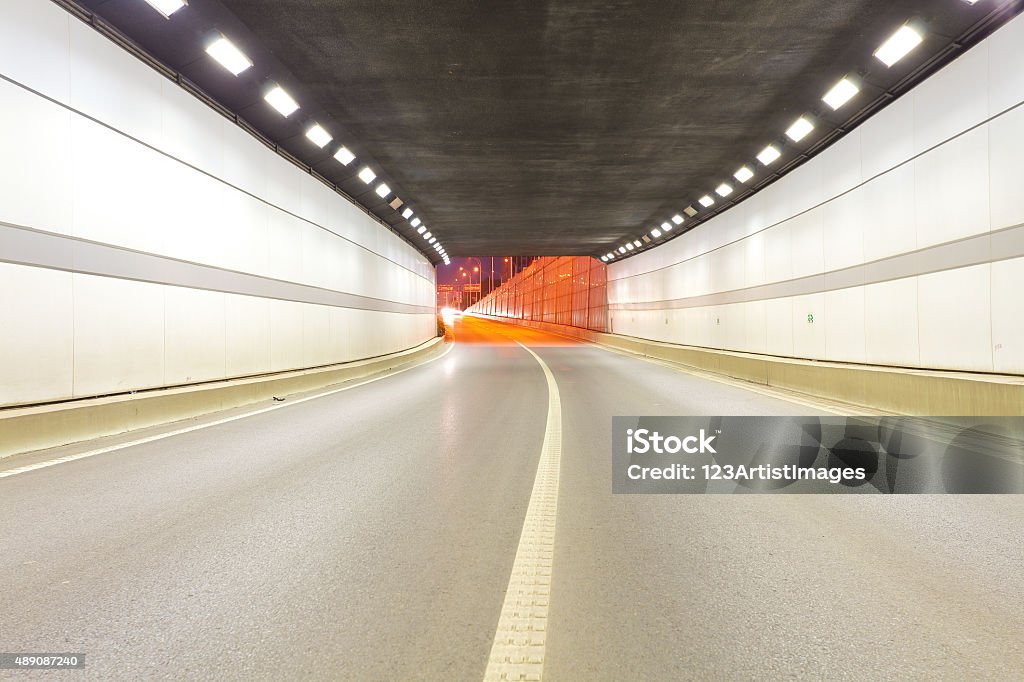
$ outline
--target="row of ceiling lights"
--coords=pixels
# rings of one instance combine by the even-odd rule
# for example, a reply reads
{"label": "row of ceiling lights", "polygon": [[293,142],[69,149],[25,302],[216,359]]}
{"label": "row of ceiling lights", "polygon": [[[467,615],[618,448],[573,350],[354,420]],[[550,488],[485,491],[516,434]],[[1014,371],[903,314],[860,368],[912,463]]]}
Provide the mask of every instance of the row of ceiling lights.
{"label": "row of ceiling lights", "polygon": [[[206,53],[236,77],[253,66],[253,62],[236,46],[221,34],[206,47]],[[286,119],[301,107],[294,98],[279,85],[275,85],[264,94],[264,100]],[[440,241],[427,228],[411,209],[407,207],[402,212],[402,218],[407,220],[428,245],[436,251],[446,265],[450,264],[449,256]],[[333,136],[319,124],[313,121],[304,134],[313,144],[322,149],[332,142]],[[187,4],[186,0],[144,0],[167,19]],[[346,146],[341,146],[332,157],[347,168],[357,158]],[[377,173],[365,165],[358,174],[359,179],[369,186],[377,179]],[[375,186],[375,193],[384,200],[394,193],[384,181]],[[397,210],[404,203],[397,198],[389,204]]]}
{"label": "row of ceiling lights", "polygon": [[[905,23],[872,54],[888,68],[894,65],[920,44],[924,40],[921,31]],[[600,257],[604,263],[640,248],[665,235],[685,220],[683,215],[677,214],[638,239],[628,242]],[[853,78],[845,76],[836,83],[821,98],[833,110],[837,110],[857,95],[860,89]],[[802,115],[793,122],[784,134],[795,143],[804,139],[815,127],[810,115]],[[770,143],[755,156],[762,166],[767,167],[781,157],[782,153],[776,145]],[[745,184],[756,174],[748,165],[743,165],[732,174],[739,183]],[[723,182],[713,192],[723,199],[735,191],[729,183]],[[715,198],[709,192],[696,201],[705,209],[715,205]],[[691,204],[681,212],[692,218],[699,212]],[[963,0],[969,4],[974,5],[978,0]]]}

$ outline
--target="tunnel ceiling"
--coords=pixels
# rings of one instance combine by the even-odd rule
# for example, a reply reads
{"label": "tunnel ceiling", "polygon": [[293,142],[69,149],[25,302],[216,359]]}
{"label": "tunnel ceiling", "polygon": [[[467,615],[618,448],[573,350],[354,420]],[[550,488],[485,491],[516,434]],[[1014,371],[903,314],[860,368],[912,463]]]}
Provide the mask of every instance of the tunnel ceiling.
{"label": "tunnel ceiling", "polygon": [[[345,168],[331,157],[336,145],[320,151],[301,134],[310,120],[317,120],[379,173],[434,231],[452,256],[492,254],[599,254],[640,235],[715,188],[743,163],[755,168],[754,155],[804,113],[820,114],[817,130],[800,144],[787,143],[780,168],[825,138],[853,114],[937,55],[957,52],[949,44],[997,10],[1020,3],[981,0],[973,6],[962,0],[710,0],[706,1],[434,0],[428,3],[405,0],[191,0],[189,6],[166,21],[141,0],[81,1],[173,70],[178,71],[274,141],[325,176],[412,241],[422,245],[413,228],[356,177],[360,162]],[[872,52],[898,27],[911,18],[927,29],[925,43],[890,70],[872,57]],[[221,30],[254,59],[255,67],[236,79],[202,52],[211,34]],[[863,77],[862,93],[838,114],[827,114],[820,96],[846,73]],[[285,85],[303,105],[299,113],[286,121],[262,101],[263,90],[271,79]]]}

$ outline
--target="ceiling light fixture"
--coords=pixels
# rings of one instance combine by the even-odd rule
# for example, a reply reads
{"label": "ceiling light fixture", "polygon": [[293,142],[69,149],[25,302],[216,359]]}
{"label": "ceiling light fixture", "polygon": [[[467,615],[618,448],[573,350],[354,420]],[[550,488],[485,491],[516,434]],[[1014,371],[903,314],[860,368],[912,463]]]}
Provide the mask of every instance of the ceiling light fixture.
{"label": "ceiling light fixture", "polygon": [[626,253],[627,249],[624,247],[620,247],[619,249],[619,253],[622,254]]}
{"label": "ceiling light fixture", "polygon": [[421,224],[421,220],[418,218],[414,218],[411,222],[411,226],[413,227],[417,227]]}
{"label": "ceiling light fixture", "polygon": [[169,19],[172,14],[181,9],[187,4],[184,0],[145,0],[147,3],[163,16],[168,19]]}
{"label": "ceiling light fixture", "polygon": [[706,208],[712,206],[715,202],[713,198],[709,195],[705,195],[698,200],[700,204]]}
{"label": "ceiling light fixture", "polygon": [[745,165],[737,170],[734,174],[735,179],[741,183],[745,183],[752,178],[754,174],[750,168]]}
{"label": "ceiling light fixture", "polygon": [[626,248],[629,252],[630,251],[634,250],[635,247],[634,246],[632,243],[628,243],[626,244]]}
{"label": "ceiling light fixture", "polygon": [[795,142],[798,142],[808,135],[814,128],[813,124],[805,117],[801,116],[786,130],[786,135]]}
{"label": "ceiling light fixture", "polygon": [[834,110],[837,110],[847,102],[859,92],[859,88],[848,78],[844,77],[837,82],[821,99]]}
{"label": "ceiling light fixture", "polygon": [[252,61],[224,36],[221,36],[206,48],[206,52],[231,73],[236,76],[253,66]]}
{"label": "ceiling light fixture", "polygon": [[766,166],[772,163],[782,155],[777,148],[772,145],[768,145],[756,157],[760,163]]}
{"label": "ceiling light fixture", "polygon": [[889,68],[899,61],[923,41],[922,35],[908,25],[903,25],[872,54]]}
{"label": "ceiling light fixture", "polygon": [[371,184],[377,177],[375,172],[371,168],[367,166],[362,169],[357,176],[366,184]]}
{"label": "ceiling light fixture", "polygon": [[402,217],[407,220],[411,217],[412,217],[414,213],[410,208],[406,208],[402,213]]}
{"label": "ceiling light fixture", "polygon": [[677,225],[679,225],[683,223],[684,222],[684,218],[680,215],[676,214],[672,216],[671,221]]}
{"label": "ceiling light fixture", "polygon": [[657,228],[655,228],[651,230],[651,235],[656,238],[661,237],[662,235],[662,231]]}
{"label": "ceiling light fixture", "polygon": [[642,246],[641,242],[638,240],[634,240],[633,245],[638,248]]}
{"label": "ceiling light fixture", "polygon": [[382,198],[386,198],[387,196],[391,194],[391,189],[386,183],[382,183],[377,186],[375,190],[376,194]]}
{"label": "ceiling light fixture", "polygon": [[733,192],[733,188],[729,185],[725,183],[721,183],[715,190],[718,195],[722,197],[726,197]]}
{"label": "ceiling light fixture", "polygon": [[321,148],[325,147],[333,138],[323,127],[318,124],[314,124],[306,131],[305,136],[316,145]]}
{"label": "ceiling light fixture", "polygon": [[428,232],[423,233],[423,235],[422,235],[424,239],[428,240],[432,237],[432,233],[428,231]]}
{"label": "ceiling light fixture", "polygon": [[422,234],[427,231],[426,230],[426,226],[424,225],[420,225],[417,230],[417,234]]}
{"label": "ceiling light fixture", "polygon": [[347,147],[343,146],[334,154],[334,158],[343,165],[348,166],[356,157]]}
{"label": "ceiling light fixture", "polygon": [[287,117],[300,108],[298,104],[281,86],[275,86],[264,95],[265,101],[269,104],[283,116]]}
{"label": "ceiling light fixture", "polygon": [[662,231],[666,232],[671,231],[673,227],[672,224],[667,221],[666,221],[661,224],[661,227]]}

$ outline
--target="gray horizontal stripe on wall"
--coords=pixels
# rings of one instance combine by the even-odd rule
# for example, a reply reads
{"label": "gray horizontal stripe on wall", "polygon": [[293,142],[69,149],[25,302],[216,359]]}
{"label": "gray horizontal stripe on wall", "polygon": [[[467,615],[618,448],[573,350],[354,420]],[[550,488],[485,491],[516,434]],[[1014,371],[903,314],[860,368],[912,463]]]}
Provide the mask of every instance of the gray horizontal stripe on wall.
{"label": "gray horizontal stripe on wall", "polygon": [[843,269],[762,285],[697,296],[646,302],[608,304],[611,310],[633,311],[679,309],[750,302],[819,293],[890,281],[1015,258],[1024,257],[1024,224],[953,241]]}
{"label": "gray horizontal stripe on wall", "polygon": [[[344,236],[303,216],[297,214],[264,198],[231,183],[226,180],[123,131],[113,126],[38,91],[0,72],[0,79],[106,129],[118,135],[207,177],[223,185],[231,188],[253,199],[315,227],[349,243],[362,250],[434,284],[431,278],[376,251],[359,242]],[[387,229],[401,239],[408,246],[418,252],[417,246],[394,230],[383,221],[338,188],[326,184],[336,193],[378,225]],[[420,253],[426,264],[432,268],[426,256]],[[251,131],[242,126],[251,136]]]}
{"label": "gray horizontal stripe on wall", "polygon": [[4,262],[99,276],[272,299],[370,311],[406,314],[434,314],[434,306],[422,306],[364,296],[250,274],[147,253],[125,248],[0,222],[0,262]]}

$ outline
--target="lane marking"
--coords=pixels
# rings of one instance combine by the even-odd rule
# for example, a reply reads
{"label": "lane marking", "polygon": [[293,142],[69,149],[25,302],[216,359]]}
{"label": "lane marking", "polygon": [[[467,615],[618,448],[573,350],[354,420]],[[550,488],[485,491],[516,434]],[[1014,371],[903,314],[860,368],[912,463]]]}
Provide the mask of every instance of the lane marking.
{"label": "lane marking", "polygon": [[545,653],[561,458],[562,420],[559,391],[552,371],[536,353],[520,342],[515,342],[534,357],[544,372],[548,389],[548,406],[547,421],[540,459],[511,574],[484,677],[484,682],[538,680],[542,678]]}
{"label": "lane marking", "polygon": [[130,441],[32,464],[0,472],[0,479],[61,464],[112,452],[231,422],[251,417],[298,404],[332,395],[394,376],[445,357],[454,347],[453,342],[441,353],[436,356],[394,371],[320,393],[276,404],[263,408],[201,424],[191,426]]}

